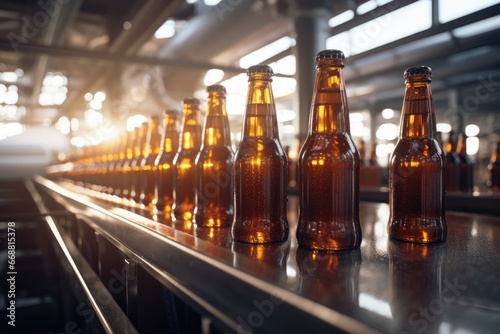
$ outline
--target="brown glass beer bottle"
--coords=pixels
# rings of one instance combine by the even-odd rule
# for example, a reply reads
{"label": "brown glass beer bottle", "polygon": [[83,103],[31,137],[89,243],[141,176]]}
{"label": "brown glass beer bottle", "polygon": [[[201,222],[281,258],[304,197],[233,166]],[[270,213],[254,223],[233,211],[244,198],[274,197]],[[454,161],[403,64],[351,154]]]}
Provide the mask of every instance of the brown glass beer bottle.
{"label": "brown glass beer bottle", "polygon": [[389,190],[390,216],[388,224],[388,233],[390,238],[404,241],[422,243],[431,243],[445,241],[447,232],[443,203],[444,197],[444,188],[443,171],[445,163],[444,155],[440,146],[435,138],[435,120],[430,84],[432,75],[432,71],[429,67],[421,66],[407,69],[404,74],[406,87],[402,110],[399,139],[389,161]]}
{"label": "brown glass beer bottle", "polygon": [[338,50],[325,50],[318,53],[316,57],[316,79],[310,115],[308,135],[301,149],[299,156],[299,220],[297,230],[297,238],[299,246],[320,250],[344,250],[358,248],[361,242],[361,230],[359,220],[359,154],[350,135],[349,115],[343,75],[343,66],[344,54]]}
{"label": "brown glass beer bottle", "polygon": [[494,192],[499,192],[500,190],[500,141],[498,141],[495,146],[491,156],[490,162],[487,167],[490,173],[490,178],[488,182],[488,186],[489,186],[491,191]]}
{"label": "brown glass beer bottle", "polygon": [[199,105],[199,100],[194,98],[189,98],[183,100],[183,116],[181,128],[180,147],[174,159],[175,172],[174,183],[174,198],[173,213],[176,220],[191,220],[193,216],[195,204],[196,186],[196,169],[195,160],[201,145],[201,135],[202,129]]}
{"label": "brown glass beer bottle", "polygon": [[196,195],[195,222],[198,226],[217,227],[228,226],[232,223],[234,214],[233,167],[234,156],[231,145],[229,122],[226,110],[226,88],[220,84],[207,87],[208,97],[208,102],[203,131],[202,146],[196,159],[197,179]]}
{"label": "brown glass beer bottle", "polygon": [[179,143],[179,134],[177,118],[175,110],[166,110],[163,125],[163,131],[161,139],[161,151],[155,162],[156,170],[155,189],[156,207],[159,212],[162,212],[169,217],[170,217],[174,199],[173,195],[174,189],[174,168],[173,161],[178,149]]}
{"label": "brown glass beer bottle", "polygon": [[448,139],[445,146],[445,155],[446,159],[445,172],[445,186],[446,192],[455,192],[459,191],[460,183],[460,160],[458,155],[456,152],[456,142],[454,136],[454,132],[450,131]]}
{"label": "brown glass beer bottle", "polygon": [[141,187],[141,172],[140,165],[144,157],[146,150],[146,141],[148,129],[148,122],[143,122],[140,127],[134,148],[134,157],[130,165],[130,178],[131,182],[130,187],[130,200],[134,201],[135,203],[139,203],[140,199]]}
{"label": "brown glass beer bottle", "polygon": [[127,140],[124,159],[121,163],[120,166],[118,180],[119,178],[119,191],[118,195],[124,199],[128,199],[129,197],[131,185],[131,176],[130,178],[131,170],[131,164],[134,158],[134,147],[140,128],[136,127],[131,131],[127,133]]}
{"label": "brown glass beer bottle", "polygon": [[266,243],[282,241],[288,238],[289,229],[286,212],[287,200],[287,158],[279,139],[278,126],[275,105],[272,90],[272,68],[266,65],[251,66],[247,71],[249,78],[246,109],[244,117],[243,136],[235,156],[234,169],[235,206],[234,221],[232,227],[233,240],[250,243]]}
{"label": "brown glass beer bottle", "polygon": [[473,169],[474,167],[472,162],[466,152],[466,143],[467,137],[464,133],[460,133],[458,138],[457,151],[458,157],[460,162],[459,169],[460,173],[459,186],[461,192],[472,193],[473,189]]}
{"label": "brown glass beer bottle", "polygon": [[155,185],[156,167],[155,162],[160,152],[161,136],[161,129],[159,125],[159,120],[157,116],[151,116],[149,122],[148,130],[147,134],[145,155],[140,165],[141,173],[141,188],[140,201],[144,206],[153,208],[156,202],[155,197]]}

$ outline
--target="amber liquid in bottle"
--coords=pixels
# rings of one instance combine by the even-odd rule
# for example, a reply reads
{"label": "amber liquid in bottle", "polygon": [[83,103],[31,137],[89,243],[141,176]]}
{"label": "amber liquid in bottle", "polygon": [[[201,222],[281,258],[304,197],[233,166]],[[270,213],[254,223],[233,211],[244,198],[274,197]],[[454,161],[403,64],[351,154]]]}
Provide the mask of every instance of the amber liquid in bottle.
{"label": "amber liquid in bottle", "polygon": [[319,53],[316,58],[317,73],[310,118],[309,132],[299,155],[299,200],[300,210],[297,231],[297,238],[299,246],[321,250],[344,250],[358,248],[361,242],[361,230],[359,220],[359,154],[350,135],[348,108],[342,69],[344,56],[342,52],[337,50],[326,50]]}
{"label": "amber liquid in bottle", "polygon": [[228,226],[232,223],[234,214],[233,165],[234,155],[231,146],[231,141],[229,123],[225,106],[226,89],[221,85],[208,86],[208,102],[203,133],[203,143],[200,151],[196,159],[197,179],[195,221],[198,226],[217,227]]}
{"label": "amber liquid in bottle", "polygon": [[265,243],[282,241],[288,238],[289,229],[286,212],[287,198],[287,158],[279,140],[277,118],[271,84],[272,69],[268,66],[263,65],[250,67],[247,72],[249,76],[249,84],[243,130],[243,137],[236,152],[234,165],[235,209],[235,215],[232,230],[233,240],[251,243]]}
{"label": "amber liquid in bottle", "polygon": [[170,216],[174,200],[174,166],[173,162],[179,146],[179,132],[177,123],[176,110],[167,110],[165,114],[162,137],[161,141],[162,145],[161,151],[155,162],[156,168],[155,189],[156,207],[159,212],[163,212],[165,215]]}
{"label": "amber liquid in bottle", "polygon": [[195,206],[196,186],[196,169],[195,160],[201,145],[201,134],[202,130],[199,106],[199,100],[192,98],[183,100],[183,117],[179,150],[174,159],[175,170],[174,187],[174,198],[173,213],[176,220],[192,220]]}
{"label": "amber liquid in bottle", "polygon": [[156,167],[155,162],[160,152],[161,142],[161,129],[159,126],[159,119],[155,116],[150,117],[146,143],[146,153],[141,163],[140,169],[142,174],[141,181],[142,186],[141,187],[140,202],[146,207],[153,208],[156,202],[155,195],[155,189]]}
{"label": "amber liquid in bottle", "polygon": [[435,121],[430,84],[432,72],[429,67],[414,67],[405,71],[406,87],[400,126],[400,136],[389,162],[389,190],[390,216],[388,226],[389,238],[405,241],[421,243],[431,243],[445,241],[447,232],[443,206],[444,194],[443,177],[444,155],[440,146],[435,138]]}

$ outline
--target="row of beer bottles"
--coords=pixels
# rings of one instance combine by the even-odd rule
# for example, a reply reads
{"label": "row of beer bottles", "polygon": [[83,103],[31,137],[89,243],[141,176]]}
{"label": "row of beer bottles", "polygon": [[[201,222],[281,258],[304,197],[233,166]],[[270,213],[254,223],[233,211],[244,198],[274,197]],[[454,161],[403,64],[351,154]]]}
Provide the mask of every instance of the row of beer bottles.
{"label": "row of beer bottles", "polygon": [[[173,136],[167,144],[170,122],[173,115],[166,113],[163,139],[159,148],[151,140],[156,128],[153,120],[132,134],[133,150],[126,144],[117,152],[124,157],[108,165],[106,180],[114,191],[146,205],[153,203],[162,211],[172,210],[175,219],[194,219],[197,224],[209,226],[231,225],[234,240],[252,243],[266,243],[287,240],[289,230],[286,212],[287,198],[287,157],[280,143],[274,99],[272,92],[272,69],[264,64],[248,68],[249,84],[243,124],[243,136],[234,158],[230,145],[224,90],[221,85],[208,88],[209,100],[202,133],[198,100],[185,99],[180,137]],[[316,76],[308,134],[299,152],[298,167],[299,220],[296,235],[300,246],[321,250],[340,250],[358,248],[361,241],[361,231],[359,219],[359,187],[360,157],[350,133],[349,114],[343,72],[344,54],[337,50],[324,50],[316,56]],[[405,241],[426,243],[441,242],[446,239],[446,226],[443,203],[445,154],[436,139],[436,126],[430,87],[432,73],[430,67],[413,67],[405,71],[406,88],[403,103],[399,138],[389,163],[389,181],[390,215],[387,232],[391,238]],[[179,150],[173,150],[175,138],[179,138]],[[145,190],[155,187],[154,195]],[[155,159],[151,158],[152,152],[158,152]],[[103,154],[100,163],[107,159]],[[104,167],[94,169],[104,172]]]}

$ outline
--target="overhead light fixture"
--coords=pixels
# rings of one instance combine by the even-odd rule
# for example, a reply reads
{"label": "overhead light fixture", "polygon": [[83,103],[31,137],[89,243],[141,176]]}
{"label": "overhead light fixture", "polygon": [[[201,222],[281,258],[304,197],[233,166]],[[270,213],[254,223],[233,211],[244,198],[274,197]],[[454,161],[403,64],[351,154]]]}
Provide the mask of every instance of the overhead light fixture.
{"label": "overhead light fixture", "polygon": [[241,58],[239,64],[241,68],[247,68],[251,66],[256,65],[278,54],[287,50],[295,44],[295,40],[291,37],[285,36],[257,50],[252,52],[245,56]]}
{"label": "overhead light fixture", "polygon": [[175,28],[175,21],[171,19],[169,19],[163,23],[156,31],[154,35],[156,39],[164,39],[169,38],[174,36],[176,31]]}
{"label": "overhead light fixture", "polygon": [[375,0],[371,0],[362,4],[357,7],[356,12],[358,15],[362,15],[373,10],[374,9],[378,7],[377,1]]}
{"label": "overhead light fixture", "polygon": [[334,27],[344,23],[354,18],[354,11],[350,10],[348,10],[331,18],[328,23],[330,27]]}
{"label": "overhead light fixture", "polygon": [[220,0],[204,0],[205,5],[210,6],[214,6],[220,3],[222,1]]}

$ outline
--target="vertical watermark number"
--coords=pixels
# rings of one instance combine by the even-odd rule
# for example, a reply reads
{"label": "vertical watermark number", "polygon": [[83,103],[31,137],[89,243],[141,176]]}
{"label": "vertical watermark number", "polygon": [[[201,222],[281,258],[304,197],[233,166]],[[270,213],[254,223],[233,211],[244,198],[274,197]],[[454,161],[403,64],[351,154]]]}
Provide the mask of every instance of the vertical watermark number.
{"label": "vertical watermark number", "polygon": [[16,277],[17,273],[15,264],[16,258],[16,243],[15,222],[8,222],[7,227],[7,266],[8,269],[7,274],[7,316],[8,320],[7,321],[8,325],[15,327],[16,313],[15,297],[16,289]]}

